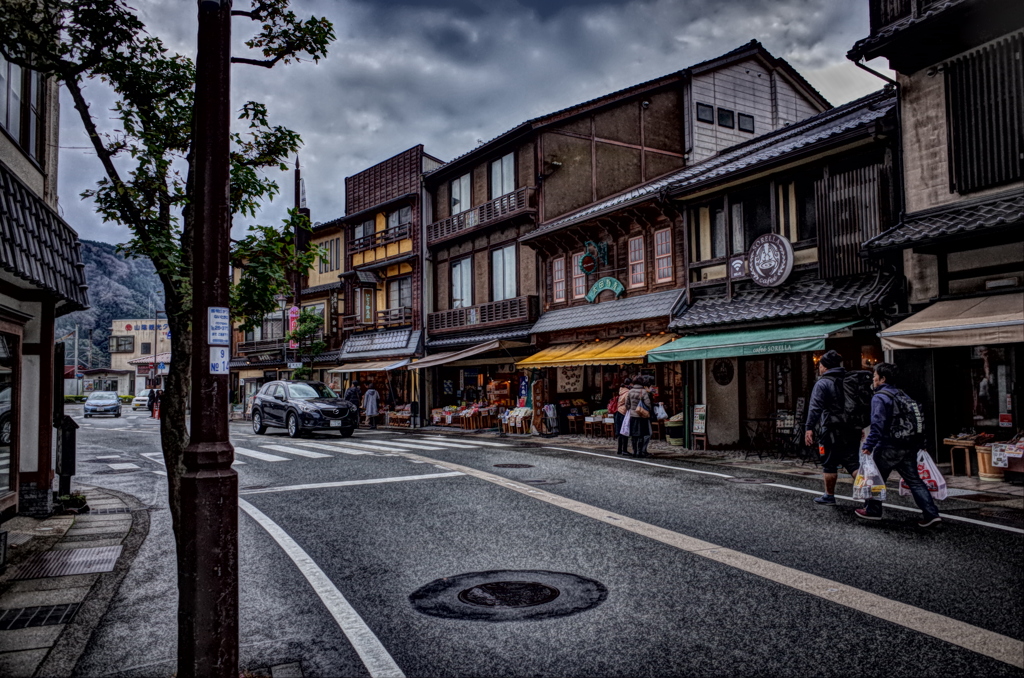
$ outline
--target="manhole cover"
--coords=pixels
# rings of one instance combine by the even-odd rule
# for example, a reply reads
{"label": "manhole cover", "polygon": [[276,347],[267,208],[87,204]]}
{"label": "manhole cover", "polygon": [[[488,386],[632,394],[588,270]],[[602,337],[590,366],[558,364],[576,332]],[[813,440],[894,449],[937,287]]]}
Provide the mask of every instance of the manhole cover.
{"label": "manhole cover", "polygon": [[728,481],[730,482],[744,484],[768,484],[774,482],[773,480],[760,478],[729,478]]}
{"label": "manhole cover", "polygon": [[564,479],[550,478],[552,479],[532,479],[522,480],[523,483],[533,485],[551,485],[562,484],[566,482]]}
{"label": "manhole cover", "polygon": [[473,605],[489,607],[507,607],[512,608],[529,607],[550,602],[559,596],[559,590],[536,582],[510,581],[499,582],[490,582],[469,588],[459,593],[457,598],[462,602]]}
{"label": "manhole cover", "polygon": [[566,616],[583,612],[600,604],[607,596],[607,588],[599,582],[573,574],[538,570],[516,571],[501,570],[461,574],[432,581],[410,595],[409,600],[416,610],[427,615],[445,618],[493,622],[535,620]]}
{"label": "manhole cover", "polygon": [[495,464],[494,467],[501,468],[533,468],[533,465],[525,464],[506,463],[504,464]]}

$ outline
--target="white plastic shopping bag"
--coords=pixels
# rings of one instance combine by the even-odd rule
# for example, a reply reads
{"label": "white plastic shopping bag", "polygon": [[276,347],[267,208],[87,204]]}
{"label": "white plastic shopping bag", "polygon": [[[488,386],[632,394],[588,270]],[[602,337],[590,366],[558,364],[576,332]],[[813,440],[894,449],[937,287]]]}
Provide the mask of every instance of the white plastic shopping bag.
{"label": "white plastic shopping bag", "polygon": [[[919,450],[917,461],[919,475],[926,485],[934,500],[943,500],[947,498],[948,491],[945,479],[927,451]],[[901,479],[899,491],[900,496],[906,496],[912,493],[905,481]]]}
{"label": "white plastic shopping bag", "polygon": [[623,422],[620,428],[619,434],[625,436],[630,436],[630,426],[631,414],[628,409],[624,417]]}
{"label": "white plastic shopping bag", "polygon": [[854,483],[853,494],[853,499],[886,501],[886,484],[871,456],[861,453],[860,458],[860,467]]}

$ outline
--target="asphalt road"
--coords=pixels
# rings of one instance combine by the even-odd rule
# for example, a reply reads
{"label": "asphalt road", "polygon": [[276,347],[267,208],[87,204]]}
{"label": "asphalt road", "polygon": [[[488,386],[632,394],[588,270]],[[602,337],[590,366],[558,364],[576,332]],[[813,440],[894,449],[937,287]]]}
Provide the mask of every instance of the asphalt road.
{"label": "asphalt road", "polygon": [[[358,431],[352,440],[325,434],[292,440],[276,428],[258,437],[242,423],[231,425],[244,509],[240,514],[241,666],[252,669],[299,661],[305,676],[635,676],[718,675],[994,676],[1024,675],[1024,533],[962,501],[943,501],[941,511],[977,522],[947,520],[934,531],[915,528],[916,512],[890,509],[881,524],[862,524],[854,517],[852,501],[828,508],[812,504],[820,481],[675,460],[640,463],[540,439],[521,440]],[[78,666],[80,675],[152,676],[173,673],[176,636],[173,544],[155,422],[127,411],[121,419],[80,419],[78,482],[121,490],[154,507],[150,534]],[[417,611],[409,596],[434,580],[499,569],[567,573],[598,582],[607,595],[597,605],[567,616],[553,616],[517,621],[442,618]],[[286,550],[303,550],[323,574],[304,576]],[[739,484],[721,475],[769,478],[774,484]],[[554,609],[574,594],[571,586],[549,605]],[[531,468],[496,468],[510,462]]]}

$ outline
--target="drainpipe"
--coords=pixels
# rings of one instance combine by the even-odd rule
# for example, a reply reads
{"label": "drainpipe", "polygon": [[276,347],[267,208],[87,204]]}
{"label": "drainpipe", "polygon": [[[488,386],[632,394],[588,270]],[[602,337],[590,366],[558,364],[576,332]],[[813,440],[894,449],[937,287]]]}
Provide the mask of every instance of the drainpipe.
{"label": "drainpipe", "polygon": [[896,115],[897,137],[895,146],[896,162],[895,172],[897,176],[895,179],[898,193],[899,213],[898,222],[902,222],[906,212],[906,206],[904,184],[902,141],[902,88],[898,82],[867,66],[861,60],[853,62],[855,66],[871,74],[892,86],[895,90],[897,96],[896,107]]}

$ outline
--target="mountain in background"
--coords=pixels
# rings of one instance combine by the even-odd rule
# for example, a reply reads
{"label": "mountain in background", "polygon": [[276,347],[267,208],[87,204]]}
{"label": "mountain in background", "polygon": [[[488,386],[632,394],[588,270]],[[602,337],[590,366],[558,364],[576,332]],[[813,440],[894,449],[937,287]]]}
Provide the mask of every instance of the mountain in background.
{"label": "mountain in background", "polygon": [[[75,323],[79,325],[79,364],[95,367],[110,367],[108,342],[112,319],[147,319],[153,316],[153,301],[163,289],[150,259],[127,259],[117,252],[115,245],[82,239],[82,258],[84,263],[90,306],[88,310],[68,314],[57,319],[55,339],[75,330]],[[66,364],[73,364],[74,334],[65,340]],[[89,330],[93,330],[92,335],[93,347],[91,365],[89,358]]]}

